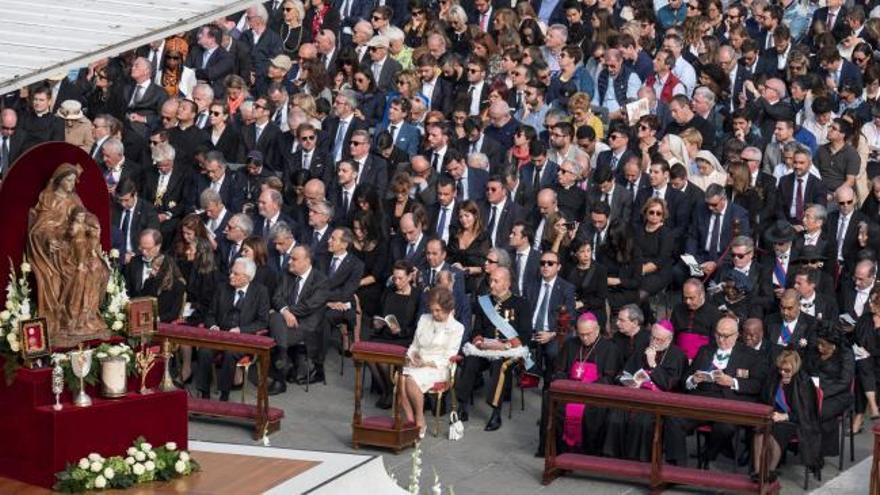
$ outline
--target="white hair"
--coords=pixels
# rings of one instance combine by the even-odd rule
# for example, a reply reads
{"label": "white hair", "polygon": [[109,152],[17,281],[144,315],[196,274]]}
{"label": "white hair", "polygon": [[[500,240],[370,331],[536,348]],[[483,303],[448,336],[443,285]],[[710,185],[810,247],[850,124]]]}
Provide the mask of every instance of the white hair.
{"label": "white hair", "polygon": [[245,276],[247,277],[249,282],[253,281],[256,274],[256,265],[254,261],[248,258],[244,257],[238,257],[233,264],[233,268],[236,266],[241,266],[244,271]]}
{"label": "white hair", "polygon": [[164,142],[156,145],[152,147],[152,158],[154,162],[174,161],[176,154],[174,147],[169,144]]}

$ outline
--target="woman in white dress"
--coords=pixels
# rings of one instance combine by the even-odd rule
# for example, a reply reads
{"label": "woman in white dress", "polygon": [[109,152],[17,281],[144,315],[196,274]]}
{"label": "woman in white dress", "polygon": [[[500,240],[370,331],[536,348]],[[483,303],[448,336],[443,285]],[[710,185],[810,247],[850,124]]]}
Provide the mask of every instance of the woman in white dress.
{"label": "woman in white dress", "polygon": [[455,305],[454,297],[448,288],[436,287],[428,293],[427,303],[430,313],[420,316],[412,343],[407,350],[406,365],[403,370],[405,382],[403,407],[407,422],[414,422],[420,429],[420,438],[425,436],[426,424],[423,410],[424,394],[436,383],[448,380],[449,376],[450,359],[458,353],[464,331],[463,325],[454,319],[453,312]]}

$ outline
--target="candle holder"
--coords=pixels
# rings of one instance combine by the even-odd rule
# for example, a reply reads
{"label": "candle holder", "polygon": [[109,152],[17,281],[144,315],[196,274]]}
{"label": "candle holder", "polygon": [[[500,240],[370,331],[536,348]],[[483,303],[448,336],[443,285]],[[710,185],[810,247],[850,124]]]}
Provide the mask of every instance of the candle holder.
{"label": "candle holder", "polygon": [[163,378],[159,386],[159,390],[163,392],[169,392],[177,390],[172,378],[170,370],[170,364],[174,354],[171,349],[171,345],[170,341],[166,339],[163,343],[162,350],[162,355],[165,361],[164,364],[164,369]]}
{"label": "candle holder", "polygon": [[146,346],[145,339],[142,339],[141,350],[136,355],[136,364],[140,374],[141,382],[140,392],[143,396],[154,392],[153,390],[146,387],[146,379],[149,372],[156,363],[156,353],[153,352]]}

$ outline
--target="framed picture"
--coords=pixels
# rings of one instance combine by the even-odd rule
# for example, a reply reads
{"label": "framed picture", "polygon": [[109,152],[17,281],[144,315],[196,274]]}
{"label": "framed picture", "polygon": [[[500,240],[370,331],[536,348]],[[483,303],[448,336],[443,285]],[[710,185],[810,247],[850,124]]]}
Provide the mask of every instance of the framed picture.
{"label": "framed picture", "polygon": [[21,339],[20,347],[22,356],[26,362],[50,355],[50,344],[47,331],[46,318],[36,318],[32,319],[19,321],[19,327]]}
{"label": "framed picture", "polygon": [[129,334],[133,336],[147,335],[156,332],[158,319],[158,300],[154,297],[140,297],[129,300],[128,312]]}

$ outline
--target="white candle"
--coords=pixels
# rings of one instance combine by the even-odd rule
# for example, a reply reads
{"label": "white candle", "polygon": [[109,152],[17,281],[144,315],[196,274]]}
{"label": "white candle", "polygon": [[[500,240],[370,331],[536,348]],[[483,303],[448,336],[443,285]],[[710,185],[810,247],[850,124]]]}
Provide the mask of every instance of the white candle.
{"label": "white candle", "polygon": [[124,359],[116,358],[102,360],[102,379],[106,391],[110,394],[119,394],[126,392],[126,363]]}

